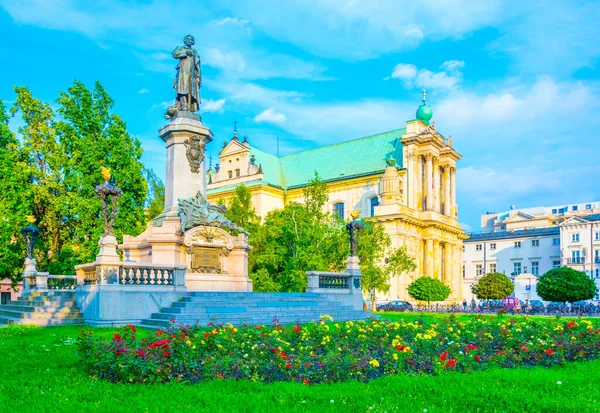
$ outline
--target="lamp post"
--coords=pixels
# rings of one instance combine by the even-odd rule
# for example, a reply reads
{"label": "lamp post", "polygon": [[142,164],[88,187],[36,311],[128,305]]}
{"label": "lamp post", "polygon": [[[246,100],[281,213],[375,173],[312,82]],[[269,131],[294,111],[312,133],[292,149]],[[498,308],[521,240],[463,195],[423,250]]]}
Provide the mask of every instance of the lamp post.
{"label": "lamp post", "polygon": [[29,215],[27,218],[28,225],[21,229],[21,232],[25,241],[27,256],[25,260],[25,267],[23,273],[24,289],[29,290],[35,286],[35,279],[37,274],[36,261],[33,257],[35,243],[39,235],[39,229],[33,225],[35,221],[35,217]]}
{"label": "lamp post", "polygon": [[[106,181],[102,184],[95,187],[95,192],[100,198],[102,202],[102,206],[104,222],[104,232],[99,241],[100,250],[96,260],[99,262],[118,262],[119,258],[116,249],[118,243],[116,238],[113,234],[113,229],[114,223],[118,209],[117,206],[118,200],[123,193],[120,188],[110,183],[111,176],[110,169],[102,167],[101,172],[102,178]],[[109,196],[111,199],[109,205]]]}
{"label": "lamp post", "polygon": [[[364,224],[357,219],[360,215],[360,211],[356,210],[351,213],[352,221],[345,226],[350,236],[350,255],[347,260],[347,266],[345,272],[351,275],[349,288],[352,290],[354,299],[356,300],[354,304],[355,308],[362,308],[363,298],[361,287],[361,280],[362,274],[359,265],[359,259],[357,255],[357,250],[360,231],[364,228]],[[373,292],[372,297],[372,309],[375,310],[375,296]]]}

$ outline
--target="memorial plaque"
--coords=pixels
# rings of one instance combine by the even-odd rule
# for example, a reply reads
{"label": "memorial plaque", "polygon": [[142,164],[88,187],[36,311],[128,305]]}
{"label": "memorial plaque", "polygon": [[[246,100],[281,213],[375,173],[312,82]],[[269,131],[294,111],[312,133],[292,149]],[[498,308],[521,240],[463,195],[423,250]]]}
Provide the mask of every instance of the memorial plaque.
{"label": "memorial plaque", "polygon": [[221,268],[220,249],[216,248],[210,248],[194,246],[192,249],[191,258],[191,268],[192,272],[205,273],[221,273]]}

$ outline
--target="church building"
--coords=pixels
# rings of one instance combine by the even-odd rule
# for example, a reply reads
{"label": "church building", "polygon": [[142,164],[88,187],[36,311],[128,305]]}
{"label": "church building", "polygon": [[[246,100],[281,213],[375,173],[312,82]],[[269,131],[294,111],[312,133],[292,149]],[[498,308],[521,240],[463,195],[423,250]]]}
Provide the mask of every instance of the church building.
{"label": "church building", "polygon": [[451,301],[462,300],[462,282],[461,265],[462,241],[466,237],[458,222],[458,209],[456,201],[456,163],[462,157],[453,149],[451,138],[440,134],[431,120],[433,112],[423,92],[423,103],[417,108],[416,119],[407,121],[405,127],[364,137],[278,157],[254,148],[245,138],[240,140],[235,130],[232,138],[219,153],[220,162],[207,172],[207,198],[211,202],[231,197],[238,185],[242,184],[249,188],[256,213],[263,218],[273,209],[282,208],[289,202],[303,202],[303,189],[314,176],[315,172],[326,182],[329,194],[328,209],[347,221],[354,210],[360,211],[361,218],[373,217],[383,224],[395,248],[406,247],[409,254],[416,258],[416,271],[391,280],[390,292],[378,295],[378,299],[393,299],[410,300],[406,288],[413,280],[423,275],[440,279],[452,288]]}

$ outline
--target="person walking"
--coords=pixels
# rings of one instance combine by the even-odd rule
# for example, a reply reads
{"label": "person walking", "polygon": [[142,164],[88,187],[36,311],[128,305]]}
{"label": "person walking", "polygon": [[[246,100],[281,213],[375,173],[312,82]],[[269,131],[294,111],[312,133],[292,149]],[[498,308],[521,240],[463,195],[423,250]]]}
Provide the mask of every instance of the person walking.
{"label": "person walking", "polygon": [[472,312],[475,312],[476,306],[476,302],[474,298],[471,301],[471,308]]}
{"label": "person walking", "polygon": [[[466,312],[467,310],[467,301],[465,298],[463,301],[463,311]],[[599,304],[600,306],[600,303]]]}

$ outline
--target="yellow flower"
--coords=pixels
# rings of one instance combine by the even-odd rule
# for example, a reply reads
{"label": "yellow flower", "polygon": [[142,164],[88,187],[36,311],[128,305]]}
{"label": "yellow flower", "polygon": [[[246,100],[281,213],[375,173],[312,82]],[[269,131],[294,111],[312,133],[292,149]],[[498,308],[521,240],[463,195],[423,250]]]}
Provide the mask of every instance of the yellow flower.
{"label": "yellow flower", "polygon": [[398,356],[395,352],[393,355],[394,360],[398,360]]}
{"label": "yellow flower", "polygon": [[411,350],[411,348],[407,346],[408,347],[406,347],[401,351],[406,352],[410,352]]}
{"label": "yellow flower", "polygon": [[379,367],[379,362],[375,359],[371,359],[368,363],[374,367]]}
{"label": "yellow flower", "polygon": [[186,344],[189,346],[191,346],[192,342],[188,339],[187,341],[186,339]]}

